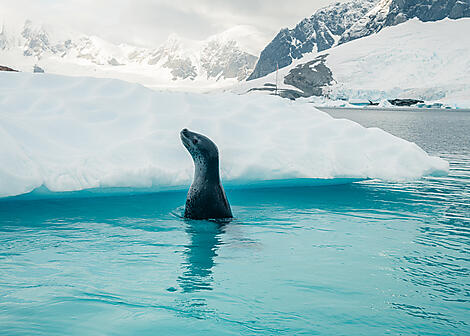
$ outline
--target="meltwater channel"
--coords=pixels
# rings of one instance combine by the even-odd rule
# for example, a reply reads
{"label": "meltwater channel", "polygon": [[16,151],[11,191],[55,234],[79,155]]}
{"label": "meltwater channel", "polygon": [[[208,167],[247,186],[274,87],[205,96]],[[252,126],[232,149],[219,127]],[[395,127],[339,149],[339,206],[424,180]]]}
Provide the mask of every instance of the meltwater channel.
{"label": "meltwater channel", "polygon": [[224,225],[211,222],[182,220],[181,215],[186,193],[175,192],[109,197],[0,201],[0,335],[467,335],[470,331],[470,113],[454,111],[425,111],[341,110],[327,109],[335,117],[352,119],[368,127],[376,126],[418,144],[431,154],[439,155],[451,163],[450,176],[429,178],[407,183],[389,183],[366,181],[345,185],[301,188],[226,190],[236,219]]}

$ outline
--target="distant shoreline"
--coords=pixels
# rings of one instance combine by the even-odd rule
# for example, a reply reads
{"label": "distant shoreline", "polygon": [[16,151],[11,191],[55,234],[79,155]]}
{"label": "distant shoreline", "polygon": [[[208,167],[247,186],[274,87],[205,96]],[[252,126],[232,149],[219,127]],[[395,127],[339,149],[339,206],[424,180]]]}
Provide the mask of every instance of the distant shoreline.
{"label": "distant shoreline", "polygon": [[429,108],[407,107],[381,107],[375,106],[353,107],[340,107],[324,106],[326,107],[320,106],[313,106],[320,110],[361,110],[365,111],[370,110],[375,111],[379,110],[386,111],[403,111],[416,112],[420,111],[427,112],[470,112],[470,108],[456,109],[434,108]]}

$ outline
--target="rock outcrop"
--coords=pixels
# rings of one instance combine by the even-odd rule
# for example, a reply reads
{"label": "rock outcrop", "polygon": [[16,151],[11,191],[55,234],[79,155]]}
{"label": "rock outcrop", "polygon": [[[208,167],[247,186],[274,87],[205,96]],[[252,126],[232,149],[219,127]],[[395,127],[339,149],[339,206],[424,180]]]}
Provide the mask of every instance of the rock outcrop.
{"label": "rock outcrop", "polygon": [[0,65],[0,71],[7,71],[14,72],[18,72],[18,70],[15,70],[9,67]]}

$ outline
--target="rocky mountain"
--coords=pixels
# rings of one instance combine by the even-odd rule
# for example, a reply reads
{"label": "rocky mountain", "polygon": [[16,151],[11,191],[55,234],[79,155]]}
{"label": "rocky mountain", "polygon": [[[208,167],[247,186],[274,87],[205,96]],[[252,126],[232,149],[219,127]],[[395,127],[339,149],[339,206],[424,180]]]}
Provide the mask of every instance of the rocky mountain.
{"label": "rocky mountain", "polygon": [[379,32],[384,27],[397,25],[410,19],[417,18],[422,21],[435,21],[447,18],[456,19],[470,16],[470,0],[379,0],[355,0],[345,3],[337,3],[320,9],[309,18],[303,20],[293,29],[283,29],[278,34],[266,47],[262,52],[253,72],[248,78],[248,80],[256,79],[276,70],[276,65],[282,68],[291,64],[293,60],[302,58],[306,54],[312,52],[319,52],[344,43]]}
{"label": "rocky mountain", "polygon": [[355,0],[343,3],[336,3],[318,10],[310,17],[303,20],[292,29],[283,28],[276,36],[265,48],[262,52],[254,70],[249,77],[248,80],[256,79],[276,70],[276,67],[282,68],[291,64],[296,59],[300,59],[304,54],[312,52],[319,52],[330,48],[336,43],[343,33],[366,14],[376,4],[377,0]]}
{"label": "rocky mountain", "polygon": [[338,42],[339,44],[376,33],[386,26],[393,26],[402,23],[410,19],[417,18],[424,22],[441,20],[445,18],[458,19],[464,17],[470,17],[470,0],[422,0],[418,1],[414,0],[381,0],[374,8],[355,23],[343,34]]}
{"label": "rocky mountain", "polygon": [[334,106],[356,100],[368,102],[387,102],[405,98],[430,102],[438,102],[442,105],[464,108],[470,108],[470,33],[470,18],[448,19],[424,22],[415,17],[401,24],[385,27],[377,33],[342,44],[321,52],[307,54],[303,58],[288,66],[261,78],[242,82],[234,86],[231,91],[238,94],[251,93],[275,94],[288,99],[306,98],[316,104]]}
{"label": "rocky mountain", "polygon": [[239,81],[245,79],[253,70],[257,57],[242,49],[236,40],[230,39],[229,34],[215,35],[203,41],[191,41],[183,39],[175,35],[170,36],[166,42],[156,48],[145,48],[124,44],[115,45],[98,37],[72,33],[66,34],[62,33],[59,39],[49,27],[36,24],[28,20],[22,27],[15,30],[4,26],[0,34],[0,61],[21,69],[22,64],[27,64],[28,69],[32,68],[32,64],[39,64],[47,73],[51,68],[57,73],[67,74],[82,71],[84,75],[93,75],[97,73],[105,73],[111,77],[114,72],[135,74],[135,78],[145,76],[153,76],[158,77],[159,82],[190,80],[216,82],[222,82],[226,80]]}

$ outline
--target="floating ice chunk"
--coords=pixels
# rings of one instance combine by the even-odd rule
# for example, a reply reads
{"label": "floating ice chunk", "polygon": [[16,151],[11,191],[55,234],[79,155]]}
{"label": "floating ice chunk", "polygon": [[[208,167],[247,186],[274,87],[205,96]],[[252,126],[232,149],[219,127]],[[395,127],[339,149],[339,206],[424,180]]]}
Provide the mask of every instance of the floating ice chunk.
{"label": "floating ice chunk", "polygon": [[159,190],[186,187],[191,183],[193,171],[192,160],[180,142],[179,131],[184,127],[208,135],[219,147],[223,182],[231,186],[250,185],[275,180],[274,185],[308,185],[315,179],[325,179],[329,183],[346,179],[378,178],[388,180],[416,179],[425,175],[446,173],[449,165],[444,160],[430,156],[416,145],[396,137],[377,128],[367,129],[352,121],[335,119],[305,103],[293,102],[271,96],[222,94],[208,95],[185,93],[156,92],[139,85],[116,80],[70,77],[47,74],[41,76],[25,73],[0,73],[0,197],[24,194],[41,187],[53,192],[120,187]]}

